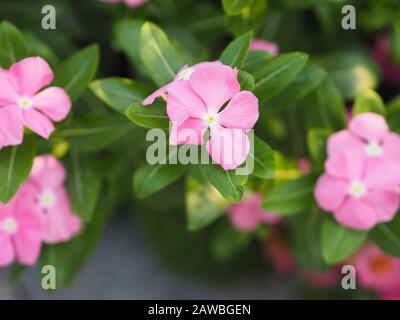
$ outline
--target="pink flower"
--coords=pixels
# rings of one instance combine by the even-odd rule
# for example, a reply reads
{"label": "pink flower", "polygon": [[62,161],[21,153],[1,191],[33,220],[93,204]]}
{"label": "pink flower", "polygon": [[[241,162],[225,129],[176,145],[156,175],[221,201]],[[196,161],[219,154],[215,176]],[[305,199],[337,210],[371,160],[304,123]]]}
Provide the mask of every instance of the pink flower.
{"label": "pink flower", "polygon": [[103,2],[112,3],[114,3],[113,4],[122,2],[126,4],[127,6],[132,7],[137,7],[142,5],[149,0],[102,0]]}
{"label": "pink flower", "polygon": [[227,212],[229,216],[231,222],[233,226],[239,230],[248,231],[253,230],[257,228],[259,224],[265,222],[269,224],[276,224],[281,221],[281,217],[267,212],[261,208],[262,197],[262,193],[247,193],[243,199],[240,204],[235,204],[231,205],[227,208]]}
{"label": "pink flower", "polygon": [[69,197],[64,185],[66,173],[64,168],[60,162],[52,156],[41,156],[35,158],[33,167],[29,179],[21,189],[21,194],[23,198],[30,199],[35,203],[38,211],[41,215],[42,219],[42,238],[44,242],[52,244],[69,240],[81,230],[81,222],[79,218],[71,212]]}
{"label": "pink flower", "polygon": [[54,130],[54,126],[52,121],[58,122],[64,119],[70,111],[71,105],[70,99],[63,89],[56,87],[49,87],[40,92],[38,91],[51,83],[53,79],[53,74],[48,64],[40,57],[26,58],[11,66],[9,70],[0,70],[0,148],[5,146],[14,145],[21,143],[23,139],[23,130],[25,126],[44,138],[47,139]]}
{"label": "pink flower", "polygon": [[353,257],[352,261],[356,269],[358,280],[361,286],[365,288],[378,290],[379,291],[391,292],[393,290],[400,290],[400,259],[395,258],[385,253],[376,246],[372,244],[368,244],[363,248]]}
{"label": "pink flower", "polygon": [[390,52],[391,48],[390,38],[386,35],[378,37],[371,52],[371,56],[380,67],[383,73],[385,79],[389,82],[396,83],[400,82],[400,65],[396,64],[393,60]]}
{"label": "pink flower", "polygon": [[297,162],[298,162],[298,166],[301,172],[306,174],[310,172],[312,168],[312,165],[310,160],[306,158],[299,158]]}
{"label": "pink flower", "polygon": [[250,91],[240,91],[240,85],[237,79],[237,70],[225,65],[211,64],[200,69],[193,73],[188,81],[175,81],[168,87],[167,102],[167,113],[173,125],[170,140],[170,144],[203,144],[203,136],[206,130],[210,129],[210,137],[205,146],[212,159],[226,170],[234,169],[244,162],[250,150],[250,142],[246,134],[255,124],[259,116],[258,107],[258,100]]}
{"label": "pink flower", "polygon": [[389,132],[388,127],[383,117],[372,113],[364,113],[354,117],[350,122],[348,130],[343,130],[332,135],[328,141],[328,158],[325,164],[326,171],[318,180],[315,191],[315,197],[320,207],[326,211],[333,212],[334,216],[338,222],[347,227],[362,230],[369,230],[378,223],[392,220],[399,206],[399,196],[398,189],[400,182],[400,174],[398,166],[400,158],[400,138],[397,134]]}
{"label": "pink flower", "polygon": [[380,293],[380,299],[383,300],[400,300],[400,288],[396,289],[398,290],[385,290],[381,292]]}
{"label": "pink flower", "polygon": [[22,265],[34,265],[37,261],[41,248],[41,240],[40,217],[37,212],[33,202],[20,197],[16,197],[6,205],[0,203],[0,267],[4,267],[12,264],[15,260]]}
{"label": "pink flower", "polygon": [[328,271],[324,272],[313,272],[301,270],[300,272],[300,276],[308,283],[313,286],[318,287],[331,287],[337,284],[339,280],[339,274],[337,269],[336,268],[332,268]]}
{"label": "pink flower", "polygon": [[273,55],[277,55],[279,52],[279,48],[277,44],[273,42],[269,42],[265,40],[261,39],[255,39],[251,42],[250,46],[250,50],[253,51],[265,51],[270,53]]}
{"label": "pink flower", "polygon": [[268,234],[266,239],[265,254],[265,259],[273,264],[278,274],[283,275],[288,273],[294,268],[295,264],[293,257],[283,233],[280,229],[276,228],[272,228]]}

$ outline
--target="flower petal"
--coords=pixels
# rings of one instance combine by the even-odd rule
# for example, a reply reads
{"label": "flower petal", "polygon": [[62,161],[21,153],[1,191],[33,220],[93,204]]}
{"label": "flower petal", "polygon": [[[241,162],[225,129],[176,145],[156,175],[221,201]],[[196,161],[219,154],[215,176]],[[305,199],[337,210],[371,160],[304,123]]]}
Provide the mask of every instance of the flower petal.
{"label": "flower petal", "polygon": [[24,125],[33,131],[40,136],[46,139],[48,139],[50,135],[54,130],[55,129],[53,123],[46,116],[32,108],[31,109],[25,110],[23,114],[23,117]]}
{"label": "flower petal", "polygon": [[341,178],[347,180],[345,181],[359,180],[362,178],[366,164],[365,155],[357,150],[350,150],[345,152],[339,152],[331,154],[326,161],[325,166],[326,172],[335,177]]}
{"label": "flower petal", "polygon": [[355,135],[369,142],[374,142],[379,143],[385,136],[389,130],[388,126],[384,118],[380,115],[374,113],[366,112],[367,113],[362,113],[356,116],[350,121],[349,126],[350,131]]}
{"label": "flower petal", "polygon": [[250,149],[250,141],[244,131],[240,129],[218,128],[211,128],[211,138],[206,144],[206,148],[212,159],[223,167],[223,169],[228,170],[235,169],[245,161]]}
{"label": "flower petal", "polygon": [[65,180],[66,176],[66,172],[64,167],[58,159],[53,156],[49,155],[39,156],[34,159],[34,161],[30,176],[30,180],[34,181],[38,185],[44,190],[52,190],[58,188],[62,186]]}
{"label": "flower petal", "polygon": [[58,122],[64,119],[68,114],[71,108],[71,102],[69,97],[64,89],[56,87],[51,87],[42,91],[34,96],[32,100],[32,104],[34,108],[40,111],[54,121]]}
{"label": "flower petal", "polygon": [[206,130],[208,126],[204,121],[199,119],[193,118],[188,118],[183,124],[179,126],[173,122],[170,137],[170,145],[186,144],[190,144],[197,145],[203,144],[203,137]]}
{"label": "flower petal", "polygon": [[4,107],[0,107],[0,148],[2,147],[21,144],[23,140],[23,117],[21,109],[15,105],[9,105]]}
{"label": "flower petal", "polygon": [[154,103],[155,99],[166,93],[167,93],[168,87],[171,85],[169,84],[166,85],[158,89],[145,99],[144,100],[142,104],[146,106],[146,105],[150,105]]}
{"label": "flower petal", "polygon": [[369,192],[367,196],[365,197],[364,201],[368,206],[372,208],[377,218],[377,222],[387,222],[393,219],[399,207],[400,201],[400,195],[394,192],[378,191],[373,192]]}
{"label": "flower petal", "polygon": [[13,85],[10,78],[8,71],[4,70],[0,68],[0,106],[2,106],[10,104],[14,104],[17,102],[18,98],[18,94],[15,87]]}
{"label": "flower petal", "polygon": [[191,77],[189,81],[191,87],[200,97],[204,101],[208,114],[216,114],[224,104],[240,91],[240,85],[237,79],[237,75],[238,71],[228,66],[222,65],[209,65],[195,72]]}
{"label": "flower petal", "polygon": [[14,250],[10,236],[7,234],[0,232],[0,267],[4,267],[8,266],[13,262],[15,257]]}
{"label": "flower petal", "polygon": [[40,253],[41,247],[41,237],[40,230],[32,229],[25,229],[16,233],[14,238],[15,242],[17,259],[20,264],[27,265],[34,265],[37,261]]}
{"label": "flower petal", "polygon": [[40,57],[30,57],[22,60],[12,65],[9,70],[9,74],[14,78],[14,82],[18,84],[18,90],[20,95],[34,96],[38,91],[42,88],[48,85],[52,82],[54,77],[52,71],[50,67],[46,61]]}
{"label": "flower petal", "polygon": [[344,201],[347,195],[348,191],[348,183],[340,179],[331,176],[327,174],[323,174],[318,180],[315,189],[315,196],[316,200],[321,208],[326,211],[332,212],[340,208]]}
{"label": "flower petal", "polygon": [[382,147],[384,151],[384,156],[389,158],[398,163],[400,162],[400,137],[398,134],[390,132],[385,137],[383,141]]}
{"label": "flower petal", "polygon": [[258,100],[251,92],[247,91],[241,91],[232,98],[224,110],[221,111],[218,115],[218,123],[223,126],[229,128],[246,129],[250,129],[254,126],[257,121],[259,116],[259,112],[258,107],[259,107]]}
{"label": "flower petal", "polygon": [[372,228],[377,222],[376,216],[372,208],[365,204],[362,199],[357,199],[353,197],[348,197],[341,208],[334,212],[334,216],[339,223],[346,227],[358,230],[368,230]]}
{"label": "flower petal", "polygon": [[348,130],[342,130],[332,134],[328,139],[327,144],[327,149],[328,155],[332,155],[332,154],[349,150],[360,150],[364,151],[364,143],[354,135]]}

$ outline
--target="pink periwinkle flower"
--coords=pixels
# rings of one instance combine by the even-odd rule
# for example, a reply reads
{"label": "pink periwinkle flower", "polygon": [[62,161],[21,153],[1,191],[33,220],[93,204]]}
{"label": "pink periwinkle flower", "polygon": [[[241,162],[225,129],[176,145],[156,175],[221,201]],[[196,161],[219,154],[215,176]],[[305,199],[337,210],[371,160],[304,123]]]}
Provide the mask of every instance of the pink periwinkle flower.
{"label": "pink periwinkle flower", "polygon": [[301,277],[309,284],[312,286],[317,287],[330,287],[335,286],[338,282],[340,278],[340,276],[337,268],[332,268],[325,272],[314,272],[302,270],[299,272]]}
{"label": "pink periwinkle flower", "polygon": [[125,3],[127,6],[132,7],[137,7],[142,5],[148,1],[149,0],[103,0],[101,1],[114,4],[117,3]]}
{"label": "pink periwinkle flower", "polygon": [[23,139],[23,131],[25,126],[44,138],[48,139],[54,128],[52,121],[58,122],[64,119],[70,111],[71,105],[70,99],[64,89],[57,87],[49,87],[41,91],[39,91],[52,82],[54,77],[50,66],[41,57],[30,57],[22,60],[12,65],[9,70],[0,70],[0,148],[7,146],[20,144]]}
{"label": "pink periwinkle flower", "polygon": [[328,158],[325,164],[325,172],[318,180],[315,191],[315,197],[320,207],[325,211],[332,212],[337,221],[347,227],[360,230],[369,230],[378,223],[391,221],[399,208],[399,194],[398,189],[400,182],[399,162],[400,158],[400,136],[390,131],[383,117],[373,113],[364,113],[354,117],[349,124],[349,129],[335,133],[328,140]]}
{"label": "pink periwinkle flower", "polygon": [[369,244],[364,247],[352,258],[352,262],[357,272],[358,281],[361,286],[365,288],[372,289],[389,294],[395,292],[395,291],[400,292],[400,259],[391,256],[385,253],[374,244]]}
{"label": "pink periwinkle flower", "polygon": [[81,227],[81,220],[71,211],[69,196],[64,186],[66,175],[63,165],[53,156],[48,155],[35,158],[32,170],[28,180],[21,189],[21,196],[34,202],[42,219],[42,238],[44,242],[51,244],[68,241],[80,231]]}
{"label": "pink periwinkle flower", "polygon": [[261,223],[276,224],[281,221],[281,217],[277,215],[272,214],[266,211],[261,208],[262,197],[262,193],[252,193],[248,192],[242,200],[240,204],[233,204],[229,206],[226,210],[232,224],[236,229],[246,231],[251,231],[256,229]]}
{"label": "pink periwinkle flower", "polygon": [[40,217],[37,213],[36,208],[33,202],[17,196],[6,205],[0,202],[0,267],[4,267],[9,265],[16,261],[22,265],[33,265],[37,262],[41,249],[42,240],[41,235],[41,222]]}
{"label": "pink periwinkle flower", "polygon": [[203,144],[204,133],[209,129],[210,133],[210,138],[205,144],[206,149],[214,161],[219,164],[226,170],[234,169],[244,162],[250,150],[250,141],[246,134],[254,125],[259,118],[258,99],[249,91],[240,91],[240,85],[237,78],[238,70],[218,63],[212,63],[195,71],[187,81],[174,81],[168,86],[167,101],[167,113],[172,123],[172,129],[170,139],[171,145],[184,144]]}
{"label": "pink periwinkle flower", "polygon": [[265,246],[264,256],[267,261],[272,263],[276,271],[279,275],[283,275],[287,274],[295,268],[295,262],[292,253],[289,247],[286,239],[282,231],[278,228],[274,227],[269,231],[266,239]]}
{"label": "pink periwinkle flower", "polygon": [[400,65],[395,63],[392,58],[390,53],[391,47],[390,38],[386,35],[380,35],[377,39],[373,47],[371,54],[372,57],[379,66],[383,73],[385,80],[392,83],[396,83],[400,82]]}
{"label": "pink periwinkle flower", "polygon": [[273,55],[277,55],[279,52],[279,48],[277,44],[273,42],[271,42],[261,39],[255,39],[251,42],[249,50],[250,49],[252,51],[265,51],[270,53]]}

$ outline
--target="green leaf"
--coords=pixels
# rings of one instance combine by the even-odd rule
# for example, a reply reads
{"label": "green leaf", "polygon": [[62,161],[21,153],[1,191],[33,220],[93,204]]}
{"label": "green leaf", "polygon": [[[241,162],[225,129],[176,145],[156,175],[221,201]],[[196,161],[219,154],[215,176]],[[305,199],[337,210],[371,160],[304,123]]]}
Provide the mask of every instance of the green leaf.
{"label": "green leaf", "polygon": [[386,116],[386,111],[384,103],[382,99],[377,92],[371,89],[366,90],[361,92],[357,94],[353,108],[353,115],[356,115],[360,113],[367,112],[372,112]]}
{"label": "green leaf", "polygon": [[90,222],[95,214],[94,212],[98,202],[103,180],[101,174],[96,166],[96,159],[81,156],[79,152],[75,149],[71,149],[71,157],[67,165],[68,170],[67,185],[71,199],[73,213],[74,212],[86,222]]}
{"label": "green leaf", "polygon": [[308,59],[308,55],[303,53],[293,52],[295,53],[288,53],[277,56],[268,60],[264,66],[257,72],[254,75],[257,80],[254,89],[254,93],[262,100],[268,99],[277,94],[289,85],[294,80],[296,76],[304,67]]}
{"label": "green leaf", "polygon": [[400,22],[398,21],[396,21],[393,27],[392,38],[391,55],[393,59],[393,60],[396,64],[400,64]]}
{"label": "green leaf", "polygon": [[395,131],[400,134],[400,96],[398,96],[393,99],[387,104],[387,120],[391,130]]}
{"label": "green leaf", "polygon": [[200,170],[203,175],[221,194],[227,200],[232,202],[239,203],[243,197],[245,189],[244,185],[247,181],[247,176],[243,175],[236,175],[234,170],[224,170],[220,165],[216,164],[203,164],[199,166]]}
{"label": "green leaf", "polygon": [[358,250],[365,242],[367,238],[368,233],[366,232],[351,230],[339,225],[333,218],[329,218],[324,221],[322,225],[321,238],[321,244],[322,252],[324,259],[328,264],[333,265],[342,261]]}
{"label": "green leaf", "polygon": [[186,171],[187,167],[180,164],[169,164],[168,158],[172,159],[177,156],[178,148],[176,147],[170,147],[173,149],[158,163],[153,165],[146,162],[141,165],[136,171],[133,178],[133,186],[135,194],[139,198],[145,198],[161,190],[181,177]]}
{"label": "green leaf", "polygon": [[241,87],[242,92],[244,90],[252,91],[254,87],[255,83],[255,80],[253,76],[249,73],[245,71],[241,70],[240,70],[238,75],[238,79]]}
{"label": "green leaf", "polygon": [[156,83],[157,85],[162,86],[173,80],[177,72],[184,66],[185,62],[181,55],[168,39],[167,35],[157,26],[149,21],[143,24],[140,33],[140,39],[139,43],[140,49],[140,56],[149,74]]}
{"label": "green leaf", "polygon": [[224,210],[229,203],[226,199],[221,196],[217,189],[213,187],[210,183],[201,176],[199,178],[189,174],[186,181],[186,204],[187,226],[189,231],[196,231],[208,225],[222,215]]}
{"label": "green leaf", "polygon": [[90,87],[93,92],[97,97],[114,110],[121,113],[125,113],[127,107],[132,104],[138,102],[142,102],[151,92],[148,87],[142,84],[129,79],[123,78],[111,78],[96,80],[90,83]]}
{"label": "green leaf", "polygon": [[24,35],[29,52],[31,52],[31,55],[38,56],[40,56],[47,61],[50,65],[53,68],[58,65],[59,61],[58,57],[52,49],[51,47],[50,47],[44,42],[37,37],[33,32],[29,31],[25,32],[24,31]]}
{"label": "green leaf", "polygon": [[379,83],[379,72],[377,67],[367,55],[355,52],[341,52],[339,53],[330,54],[317,60],[328,72],[330,77],[338,88],[341,93],[346,99],[355,97],[359,93],[367,89],[375,89]]}
{"label": "green leaf", "polygon": [[4,148],[0,152],[0,202],[6,203],[11,200],[21,185],[29,176],[35,154],[35,135],[25,135],[24,141],[21,145]]}
{"label": "green leaf", "polygon": [[99,46],[95,44],[82,49],[75,53],[60,65],[55,74],[55,80],[54,85],[62,87],[67,91],[72,101],[76,101],[85,91],[87,86],[93,79],[96,75],[99,63]]}
{"label": "green leaf", "polygon": [[225,12],[226,13],[229,15],[235,15],[239,14],[242,10],[250,6],[253,1],[254,0],[222,0],[222,5]]}
{"label": "green leaf", "polygon": [[269,145],[255,135],[254,140],[254,147],[252,147],[248,156],[254,159],[254,169],[252,173],[256,177],[264,179],[269,179],[273,177],[275,172],[274,152]]}
{"label": "green leaf", "polygon": [[251,40],[252,40],[253,33],[250,31],[238,37],[231,42],[225,49],[220,56],[219,60],[226,65],[230,65],[232,67],[236,67],[240,68],[247,55]]}
{"label": "green leaf", "polygon": [[[273,56],[270,52],[262,51],[249,51],[241,69],[253,75],[254,76],[256,81],[260,80],[263,76],[259,72],[265,65]],[[259,78],[256,78],[257,73],[259,74]]]}
{"label": "green leaf", "polygon": [[23,34],[12,24],[6,21],[5,21],[0,24],[0,65],[2,68],[6,68],[24,58],[29,56],[29,51]]}
{"label": "green leaf", "polygon": [[169,120],[168,116],[166,112],[166,104],[156,101],[150,106],[143,106],[142,103],[135,103],[127,108],[125,113],[128,118],[133,122],[138,125],[147,128],[169,128]]}
{"label": "green leaf", "polygon": [[309,128],[318,127],[323,127],[330,128],[334,130],[340,130],[346,127],[345,116],[345,109],[344,100],[339,91],[329,78],[326,78],[304,101],[305,114],[307,127]]}
{"label": "green leaf", "polygon": [[268,102],[268,109],[279,109],[288,107],[292,105],[305,97],[320,84],[327,76],[327,72],[323,69],[315,65],[311,64],[307,64],[306,66],[296,77],[289,85],[286,89],[282,91],[278,94],[271,98]]}
{"label": "green leaf", "polygon": [[395,256],[400,258],[400,215],[398,212],[393,220],[387,223],[378,224],[372,231],[371,234],[372,240],[383,250],[391,255]]}
{"label": "green leaf", "polygon": [[310,175],[293,180],[286,181],[278,183],[273,186],[266,191],[263,198],[262,207],[268,211],[281,215],[291,215],[300,213],[311,206],[314,200],[313,195],[315,181],[315,177]]}
{"label": "green leaf", "polygon": [[72,144],[74,148],[84,151],[94,151],[102,149],[112,143],[126,134],[129,130],[133,128],[132,124],[124,118],[118,115],[102,114],[92,114],[73,118],[68,127],[57,132],[56,137],[68,140]]}
{"label": "green leaf", "polygon": [[311,157],[315,164],[322,168],[325,161],[327,157],[326,145],[328,137],[330,136],[332,132],[330,129],[322,128],[313,128],[308,131],[307,139],[309,154],[310,152]]}

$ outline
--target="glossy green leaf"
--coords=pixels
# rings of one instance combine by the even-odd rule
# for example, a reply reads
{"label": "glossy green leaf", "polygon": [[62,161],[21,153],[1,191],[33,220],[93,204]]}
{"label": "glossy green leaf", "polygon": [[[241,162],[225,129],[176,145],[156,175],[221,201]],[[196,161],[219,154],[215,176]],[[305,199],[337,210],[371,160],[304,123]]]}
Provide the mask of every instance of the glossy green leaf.
{"label": "glossy green leaf", "polygon": [[383,115],[385,117],[386,113],[385,105],[382,99],[377,92],[371,89],[366,90],[361,92],[356,96],[355,102],[353,106],[353,115],[365,112],[371,112]]}
{"label": "glossy green leaf", "polygon": [[166,108],[165,104],[157,101],[150,106],[143,106],[141,102],[132,104],[127,108],[125,113],[128,118],[133,122],[138,125],[147,128],[169,128],[169,120],[168,116],[166,112]]}
{"label": "glossy green leaf", "polygon": [[327,157],[327,153],[326,146],[328,137],[330,136],[332,132],[330,129],[320,128],[314,128],[309,131],[307,137],[307,141],[309,153],[310,153],[311,157],[315,164],[322,168],[325,161]]}
{"label": "glossy green leaf", "polygon": [[241,70],[240,70],[238,75],[238,79],[241,87],[242,92],[244,90],[252,91],[254,87],[255,83],[255,80],[253,76],[249,73],[245,71]]}
{"label": "glossy green leaf", "polygon": [[226,13],[229,15],[235,15],[239,14],[242,10],[250,6],[253,1],[254,0],[222,0],[222,5],[225,12]]}
{"label": "glossy green leaf", "polygon": [[0,24],[0,65],[2,68],[6,68],[24,58],[29,56],[29,52],[27,44],[23,34],[12,24],[6,21],[5,21]]}
{"label": "glossy green leaf", "polygon": [[274,152],[269,145],[255,135],[254,140],[254,145],[250,150],[248,157],[252,158],[252,161],[254,161],[254,169],[251,173],[255,176],[264,179],[269,179],[273,177],[275,172]]}
{"label": "glossy green leaf", "polygon": [[393,220],[387,223],[382,223],[377,225],[371,232],[371,236],[373,241],[383,250],[391,255],[395,256],[400,258],[400,215],[398,212]]}
{"label": "glossy green leaf", "polygon": [[252,32],[248,32],[233,40],[225,49],[220,56],[219,60],[226,65],[230,65],[231,67],[235,67],[240,68],[243,62],[246,58],[253,34]]}

